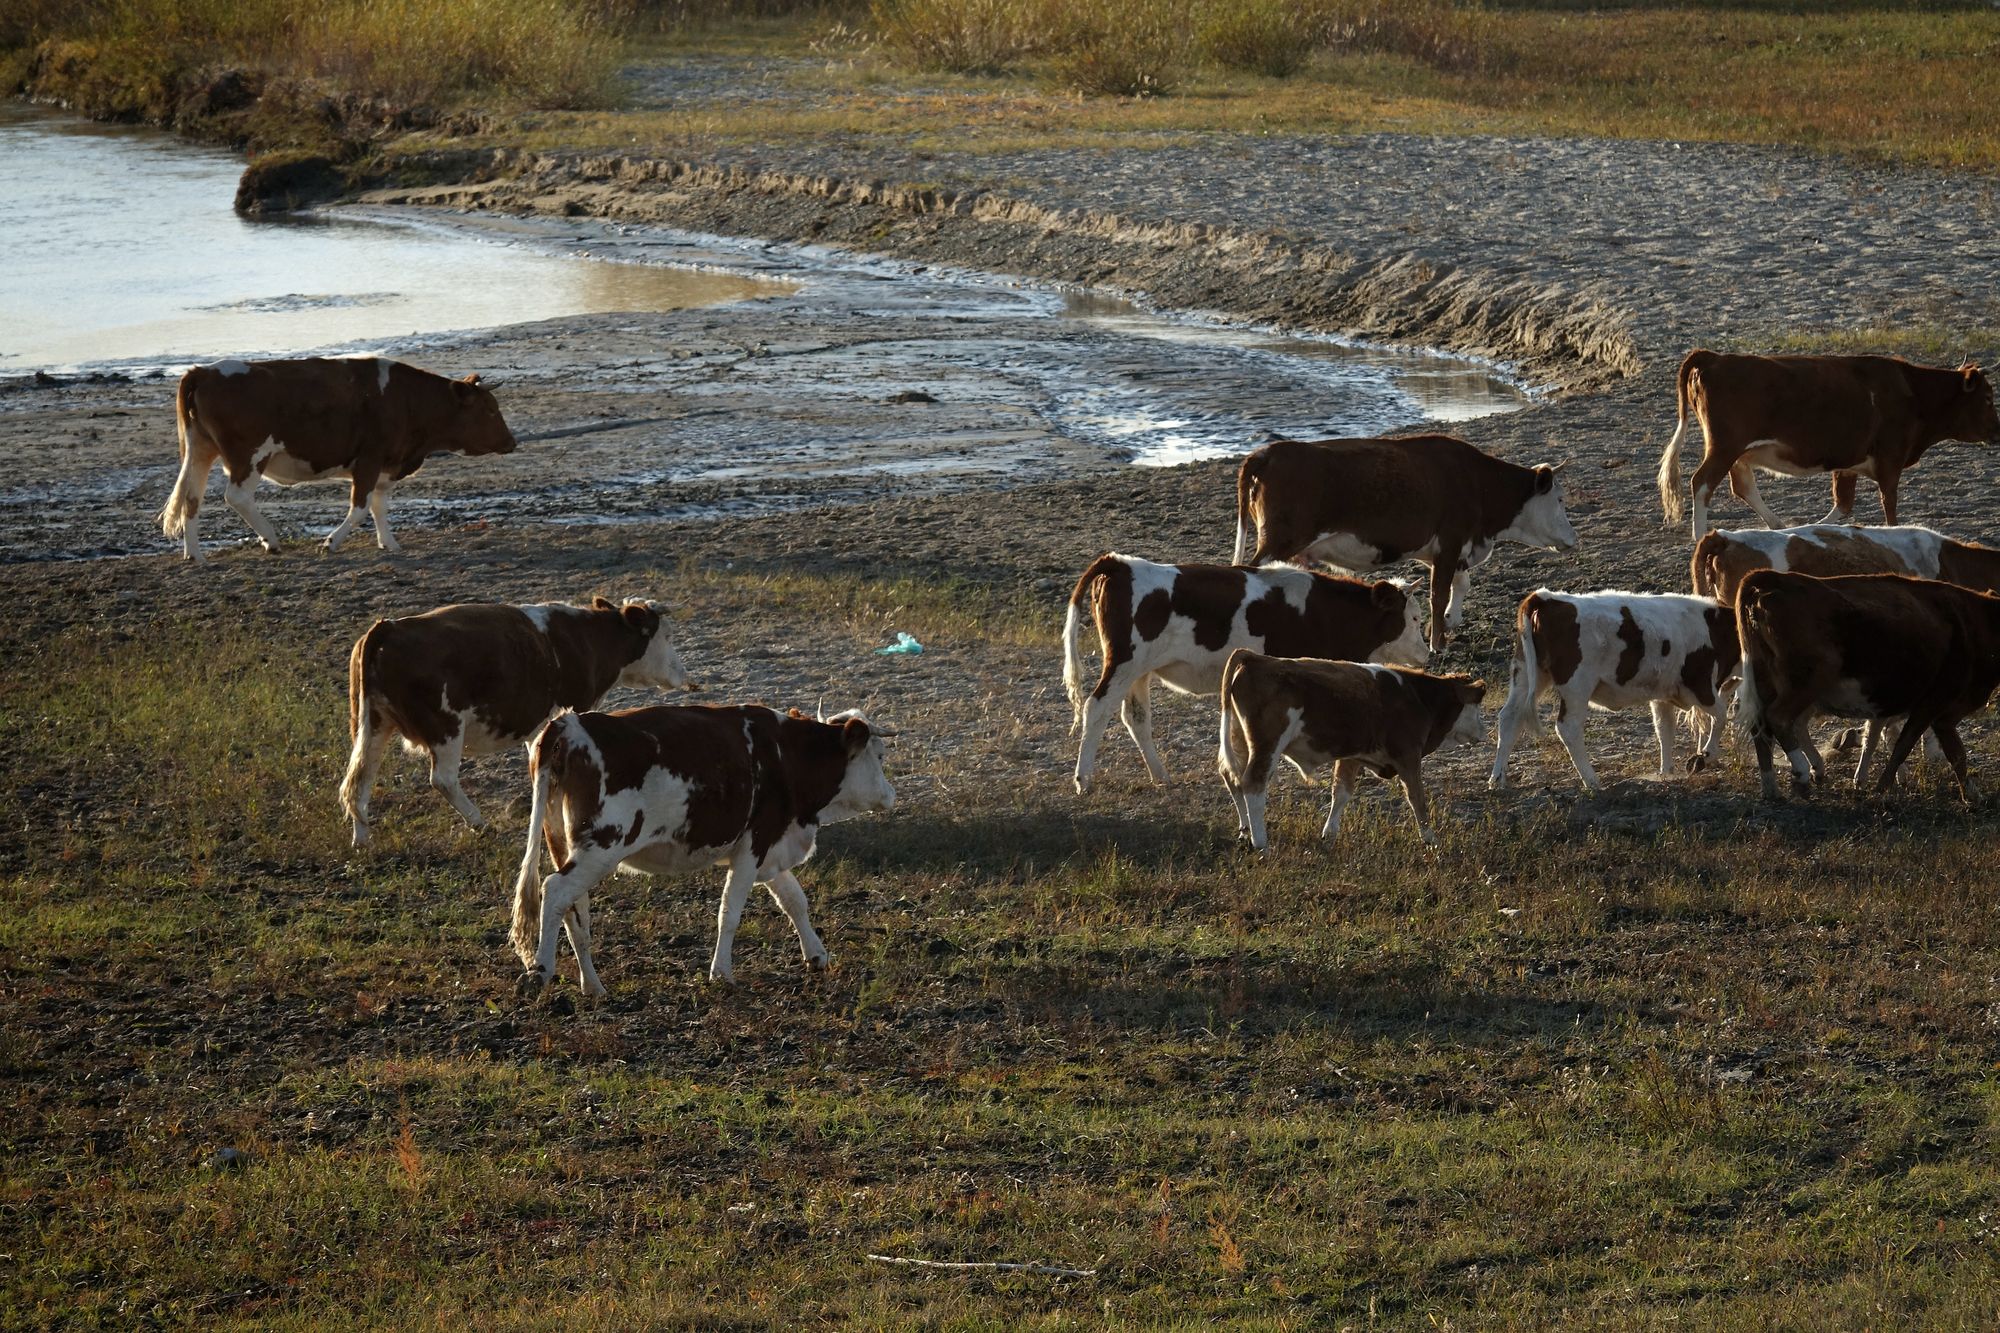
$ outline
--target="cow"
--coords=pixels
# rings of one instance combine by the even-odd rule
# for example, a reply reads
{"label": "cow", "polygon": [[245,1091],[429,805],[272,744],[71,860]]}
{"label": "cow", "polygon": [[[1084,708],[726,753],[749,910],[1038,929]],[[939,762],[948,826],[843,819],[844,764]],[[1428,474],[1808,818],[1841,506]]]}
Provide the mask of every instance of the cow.
{"label": "cow", "polygon": [[1948,538],[1928,528],[1912,526],[1876,527],[1819,524],[1769,530],[1711,530],[1696,543],[1691,563],[1691,584],[1695,593],[1733,606],[1737,586],[1751,570],[1768,568],[1822,577],[1869,573],[1894,573],[1949,582],[1979,591],[2000,592],[2000,550]]}
{"label": "cow", "polygon": [[1689,771],[1700,771],[1716,754],[1740,656],[1732,609],[1708,597],[1608,592],[1569,594],[1542,588],[1525,597],[1518,610],[1508,698],[1499,715],[1497,749],[1488,787],[1504,790],[1508,760],[1522,725],[1538,728],[1537,697],[1550,692],[1558,699],[1557,731],[1585,788],[1594,793],[1602,788],[1583,744],[1583,724],[1590,707],[1612,711],[1650,705],[1659,752],[1660,776],[1673,776],[1676,770],[1676,723],[1682,710],[1706,723],[1696,726],[1697,751],[1688,760]]}
{"label": "cow", "polygon": [[351,758],[339,797],[352,825],[354,847],[365,846],[370,837],[369,802],[381,763],[393,739],[429,757],[432,784],[475,830],[482,825],[480,811],[459,785],[460,760],[524,743],[560,708],[591,708],[614,686],[692,689],[661,604],[637,599],[616,603],[600,596],[588,607],[556,603],[524,605],[458,604],[411,617],[378,620],[352,646],[349,665]]}
{"label": "cow", "polygon": [[[609,712],[563,712],[543,726],[530,750],[532,801],[526,851],[516,885],[511,940],[525,968],[520,989],[535,990],[553,978],[559,923],[568,933],[585,995],[605,995],[593,966],[590,943],[590,892],[616,869],[663,875],[717,865],[727,866],[710,979],[733,982],[733,938],[753,882],[764,884],[795,929],[807,964],[818,971],[829,961],[793,870],[812,855],[820,825],[894,807],[896,794],[884,771],[884,737],[897,734],[852,710],[825,720],[759,706],[659,706]],[[537,878],[544,841],[557,870],[545,879]]]}
{"label": "cow", "polygon": [[1833,506],[1823,522],[1845,524],[1852,520],[1858,476],[1867,476],[1877,484],[1887,525],[1897,523],[1897,489],[1901,473],[1916,464],[1926,450],[1943,439],[1988,444],[2000,436],[1992,385],[1980,367],[1934,368],[1887,356],[1762,356],[1695,350],[1686,355],[1677,372],[1677,426],[1662,455],[1656,483],[1669,526],[1682,518],[1679,460],[1691,408],[1703,431],[1704,451],[1690,482],[1693,537],[1697,541],[1706,533],[1710,501],[1725,478],[1768,529],[1785,527],[1760,498],[1755,471],[1798,476],[1832,472]]}
{"label": "cow", "polygon": [[1405,437],[1273,442],[1246,456],[1238,472],[1235,563],[1257,565],[1306,557],[1360,575],[1412,558],[1430,567],[1430,648],[1442,649],[1446,630],[1462,624],[1472,568],[1484,563],[1501,541],[1556,550],[1572,548],[1578,539],[1567,513],[1557,466],[1524,467],[1494,457],[1457,438],[1437,435]]}
{"label": "cow", "polygon": [[224,497],[251,528],[267,551],[278,551],[279,535],[254,501],[261,478],[287,486],[313,481],[349,480],[350,511],[323,543],[328,553],[338,550],[366,513],[372,513],[377,543],[386,552],[401,550],[387,526],[386,505],[393,485],[414,473],[432,453],[456,452],[471,456],[512,453],[517,445],[490,390],[473,373],[455,380],[387,358],[357,356],[256,361],[230,360],[190,368],[179,380],[175,404],[181,469],[159,518],[165,535],[183,539],[185,558],[200,562],[199,515],[210,472],[219,458],[225,471]]}
{"label": "cow", "polygon": [[[1259,569],[1201,564],[1167,565],[1108,552],[1082,573],[1069,600],[1064,632],[1064,683],[1082,739],[1074,779],[1079,795],[1092,787],[1098,748],[1114,712],[1121,715],[1157,784],[1169,779],[1152,739],[1151,683],[1156,678],[1178,693],[1212,694],[1231,650],[1248,647],[1279,655],[1386,661],[1420,666],[1425,660],[1420,607],[1401,584],[1393,581],[1366,582],[1284,567]],[[1102,668],[1096,686],[1085,694],[1083,671],[1083,627],[1087,616],[1095,624],[1102,652]]]}
{"label": "cow", "polygon": [[[1957,722],[1985,705],[2000,680],[2000,598],[1943,582],[1896,575],[1859,575],[1824,578],[1763,569],[1749,574],[1740,584],[1735,608],[1743,655],[1738,707],[1741,721],[1755,743],[1764,796],[1778,798],[1772,759],[1773,742],[1783,747],[1791,763],[1794,791],[1804,793],[1811,777],[1823,778],[1822,761],[1804,726],[1817,711],[1880,722],[1899,717],[1905,721],[1876,786],[1886,791],[1921,734],[1934,734],[1967,801],[1972,789]],[[1857,787],[1866,780],[1877,730],[1871,727],[1854,779]]]}
{"label": "cow", "polygon": [[1476,746],[1484,739],[1481,706],[1485,683],[1463,675],[1438,675],[1390,666],[1275,657],[1238,649],[1225,664],[1220,690],[1221,714],[1218,769],[1237,812],[1239,838],[1247,837],[1256,851],[1266,850],[1265,806],[1267,785],[1278,759],[1288,758],[1302,769],[1333,764],[1334,787],[1322,839],[1334,837],[1363,768],[1400,780],[1423,842],[1436,843],[1421,775],[1421,759],[1448,742]]}

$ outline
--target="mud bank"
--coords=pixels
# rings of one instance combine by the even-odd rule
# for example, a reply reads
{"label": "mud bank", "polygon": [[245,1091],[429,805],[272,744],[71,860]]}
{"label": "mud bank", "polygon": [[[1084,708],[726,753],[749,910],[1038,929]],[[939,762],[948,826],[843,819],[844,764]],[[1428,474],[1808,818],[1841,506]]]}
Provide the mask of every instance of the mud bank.
{"label": "mud bank", "polygon": [[1409,256],[1366,264],[1326,244],[1298,243],[1254,230],[1132,218],[1098,210],[1055,208],[987,189],[961,191],[648,158],[502,152],[473,167],[459,154],[432,169],[488,177],[467,182],[365,191],[362,202],[593,216],[722,233],[827,244],[1139,295],[1155,306],[1219,312],[1250,321],[1428,346],[1511,363],[1535,380],[1566,391],[1599,387],[1640,370],[1627,317],[1587,293],[1561,284],[1502,278]]}

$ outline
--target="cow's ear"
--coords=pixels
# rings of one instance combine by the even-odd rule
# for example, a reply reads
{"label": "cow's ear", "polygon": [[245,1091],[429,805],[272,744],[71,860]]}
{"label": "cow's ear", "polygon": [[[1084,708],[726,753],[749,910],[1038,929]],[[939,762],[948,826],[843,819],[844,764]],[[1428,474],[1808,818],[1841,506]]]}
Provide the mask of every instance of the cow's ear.
{"label": "cow's ear", "polygon": [[593,596],[591,605],[593,610],[604,611],[618,610],[618,605],[602,595]]}
{"label": "cow's ear", "polygon": [[1963,384],[1963,390],[1967,393],[1978,393],[1985,385],[1986,379],[1979,365],[1967,364],[1962,368]]}
{"label": "cow's ear", "polygon": [[1461,680],[1461,696],[1467,705],[1478,705],[1483,701],[1486,690],[1486,682],[1482,679],[1476,679],[1468,682]]}
{"label": "cow's ear", "polygon": [[1392,582],[1385,580],[1374,583],[1371,592],[1371,599],[1378,608],[1385,610],[1397,610],[1404,606],[1407,596],[1403,588]]}
{"label": "cow's ear", "polygon": [[461,378],[460,382],[469,385],[477,385],[481,383],[480,378],[477,372],[473,372],[467,374]]}
{"label": "cow's ear", "polygon": [[620,607],[621,616],[627,625],[649,635],[658,629],[659,615],[642,602],[627,602]]}
{"label": "cow's ear", "polygon": [[1555,480],[1555,469],[1547,465],[1539,465],[1534,468],[1536,494],[1549,494],[1553,488]]}
{"label": "cow's ear", "polygon": [[850,718],[842,727],[842,738],[847,754],[851,757],[859,754],[866,748],[872,738],[872,730],[867,723],[857,718]]}

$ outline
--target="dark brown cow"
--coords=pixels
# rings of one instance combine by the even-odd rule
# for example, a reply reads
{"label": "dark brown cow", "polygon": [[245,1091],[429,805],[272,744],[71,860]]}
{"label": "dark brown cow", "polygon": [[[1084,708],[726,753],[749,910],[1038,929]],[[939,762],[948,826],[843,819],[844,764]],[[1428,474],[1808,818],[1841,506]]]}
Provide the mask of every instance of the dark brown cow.
{"label": "dark brown cow", "polygon": [[210,471],[219,458],[226,472],[225,500],[243,517],[269,552],[278,550],[279,536],[255,503],[254,492],[263,477],[283,485],[342,479],[351,481],[350,511],[324,542],[328,552],[337,550],[367,512],[372,512],[378,544],[386,552],[399,550],[388,528],[385,509],[392,485],[414,473],[432,453],[459,452],[469,456],[510,453],[517,447],[491,392],[473,374],[454,380],[387,358],[361,356],[247,362],[234,359],[190,369],[179,381],[176,405],[181,467],[160,517],[165,534],[182,538],[187,559],[203,559],[198,536],[199,514]]}
{"label": "dark brown cow", "polygon": [[1277,441],[1250,454],[1238,470],[1236,562],[1256,565],[1305,557],[1362,574],[1412,558],[1430,566],[1430,647],[1441,649],[1446,629],[1461,624],[1472,569],[1487,560],[1500,541],[1563,550],[1578,540],[1567,514],[1556,467],[1523,467],[1496,458],[1455,437],[1429,435],[1394,439],[1346,439],[1317,442]]}
{"label": "dark brown cow", "polygon": [[1695,592],[1733,606],[1738,584],[1752,570],[1768,568],[1823,577],[1869,573],[1895,573],[1940,580],[1979,591],[2000,592],[2000,550],[1955,540],[1924,527],[1862,527],[1824,524],[1769,530],[1712,530],[1697,541],[1691,563],[1691,581]]}
{"label": "dark brown cow", "polygon": [[1851,523],[1857,476],[1869,476],[1878,486],[1887,524],[1896,523],[1899,476],[1939,441],[1992,442],[2000,432],[1991,383],[1978,367],[1945,368],[1924,366],[1885,356],[1763,356],[1695,350],[1684,359],[1677,374],[1677,427],[1662,455],[1657,482],[1668,524],[1679,522],[1682,512],[1678,458],[1691,407],[1701,425],[1705,450],[1691,480],[1694,539],[1706,534],[1710,500],[1725,478],[1768,528],[1786,527],[1764,503],[1757,488],[1756,469],[1783,475],[1833,474],[1833,506],[1823,523]]}
{"label": "dark brown cow", "polygon": [[1244,649],[1232,654],[1223,671],[1218,769],[1235,805],[1241,836],[1261,852],[1267,845],[1265,822],[1266,788],[1277,761],[1288,757],[1303,769],[1334,764],[1334,790],[1322,838],[1334,837],[1363,768],[1400,781],[1424,843],[1436,842],[1421,776],[1421,759],[1447,742],[1477,746],[1484,736],[1481,708],[1485,683],[1463,675],[1436,676],[1420,671],[1355,663],[1269,657]]}
{"label": "dark brown cow", "polygon": [[[1744,657],[1739,697],[1739,716],[1755,742],[1764,794],[1778,796],[1772,761],[1773,741],[1783,746],[1792,764],[1794,790],[1805,792],[1809,775],[1823,776],[1822,762],[1805,726],[1818,711],[1878,723],[1897,717],[1906,719],[1876,788],[1885,791],[1921,735],[1933,733],[1969,800],[1971,783],[1957,722],[1985,705],[2000,680],[2000,598],[1937,581],[1874,574],[1825,579],[1763,569],[1749,574],[1739,586],[1736,611]],[[1858,786],[1865,780],[1877,728],[1872,727],[1855,779]]]}
{"label": "dark brown cow", "polygon": [[369,841],[369,799],[388,746],[400,735],[407,749],[429,755],[432,784],[475,829],[482,825],[479,810],[459,785],[460,760],[524,743],[559,709],[593,707],[613,686],[691,688],[661,606],[634,598],[617,604],[599,596],[589,608],[558,603],[525,605],[458,604],[408,618],[379,620],[356,641],[350,656],[350,764],[339,794],[352,823],[356,847]]}
{"label": "dark brown cow", "polygon": [[[884,772],[884,736],[895,734],[850,711],[824,721],[762,707],[655,706],[608,713],[562,713],[546,725],[531,748],[532,805],[526,851],[516,886],[511,939],[525,968],[523,987],[538,987],[553,977],[559,922],[568,933],[586,995],[604,995],[590,956],[590,892],[621,866],[651,874],[677,874],[708,866],[728,866],[710,979],[733,981],[732,941],[752,883],[764,883],[795,929],[808,965],[825,967],[826,951],[812,927],[806,898],[792,871],[812,855],[820,825],[894,807],[895,793]],[[544,837],[556,873],[537,879]]]}
{"label": "dark brown cow", "polygon": [[[1282,655],[1388,661],[1419,665],[1425,660],[1419,606],[1400,584],[1390,581],[1368,583],[1282,567],[1259,569],[1211,565],[1163,565],[1113,553],[1098,557],[1081,576],[1069,602],[1064,634],[1064,683],[1083,737],[1074,781],[1080,794],[1092,785],[1097,751],[1112,714],[1120,712],[1156,783],[1169,778],[1152,740],[1150,690],[1155,677],[1177,692],[1213,694],[1230,651],[1247,647]],[[1087,697],[1084,690],[1083,629],[1086,617],[1095,623],[1103,654],[1100,678]]]}

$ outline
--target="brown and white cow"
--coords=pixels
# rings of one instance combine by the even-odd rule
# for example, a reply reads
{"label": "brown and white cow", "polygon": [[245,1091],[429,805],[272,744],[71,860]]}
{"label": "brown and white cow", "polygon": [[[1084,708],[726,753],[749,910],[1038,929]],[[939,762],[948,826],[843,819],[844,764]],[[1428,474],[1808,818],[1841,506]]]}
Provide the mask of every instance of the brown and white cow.
{"label": "brown and white cow", "polygon": [[[1080,794],[1091,789],[1098,747],[1114,713],[1121,714],[1156,784],[1169,778],[1152,740],[1151,683],[1156,678],[1179,693],[1215,693],[1230,652],[1245,647],[1279,655],[1422,664],[1425,660],[1419,603],[1396,581],[1364,582],[1280,566],[1261,569],[1200,564],[1165,565],[1113,553],[1101,556],[1083,572],[1069,601],[1064,633],[1064,682],[1082,738],[1074,780]],[[1083,675],[1083,627],[1087,616],[1096,626],[1103,658],[1099,680],[1086,696]]]}
{"label": "brown and white cow", "polygon": [[587,607],[556,603],[528,605],[458,604],[411,617],[379,620],[357,640],[350,654],[350,763],[339,793],[358,848],[369,841],[369,800],[387,747],[399,736],[407,749],[429,755],[432,784],[474,828],[482,827],[480,812],[459,784],[460,760],[524,743],[560,708],[591,708],[614,686],[692,689],[661,605],[633,598],[617,604],[599,596]]}
{"label": "brown and white cow", "polygon": [[1557,593],[1544,588],[1527,595],[1517,613],[1509,696],[1499,715],[1497,752],[1488,786],[1503,790],[1509,757],[1521,727],[1539,728],[1536,701],[1540,694],[1553,693],[1558,700],[1557,731],[1585,788],[1595,793],[1601,786],[1583,744],[1583,724],[1589,709],[1617,710],[1650,706],[1658,745],[1662,778],[1676,774],[1676,725],[1683,710],[1706,723],[1695,727],[1698,750],[1687,763],[1694,772],[1714,758],[1740,658],[1732,610],[1711,598],[1607,591],[1588,594]]}
{"label": "brown and white cow", "polygon": [[[896,794],[885,773],[883,737],[896,734],[851,711],[823,721],[758,706],[658,706],[607,713],[562,713],[545,726],[531,748],[532,805],[526,851],[517,882],[511,939],[524,966],[523,988],[542,985],[553,977],[559,923],[568,933],[586,995],[603,996],[590,951],[590,893],[616,869],[663,875],[718,865],[727,867],[710,978],[733,981],[732,943],[752,883],[763,883],[796,930],[807,965],[822,969],[828,958],[793,870],[812,855],[820,825],[893,808]],[[544,841],[557,870],[544,880],[537,877]]]}
{"label": "brown and white cow", "polygon": [[1762,501],[1755,471],[1797,476],[1832,472],[1833,505],[1823,523],[1851,523],[1857,477],[1867,476],[1877,483],[1887,524],[1896,524],[1898,478],[1934,444],[1947,439],[1986,444],[2000,436],[1992,385],[1979,367],[1933,368],[1886,356],[1764,356],[1693,350],[1677,371],[1677,426],[1664,451],[1656,481],[1669,525],[1681,520],[1680,448],[1691,407],[1703,430],[1704,452],[1691,480],[1694,539],[1705,535],[1711,499],[1725,478],[1768,528],[1786,527]]}
{"label": "brown and white cow", "polygon": [[1411,558],[1430,566],[1430,647],[1441,649],[1446,629],[1461,624],[1473,568],[1485,562],[1499,542],[1511,542],[1554,550],[1572,548],[1578,539],[1565,508],[1562,484],[1554,466],[1523,467],[1494,457],[1453,436],[1274,442],[1248,455],[1238,471],[1235,562],[1253,564],[1308,558],[1357,573],[1371,572]]}
{"label": "brown and white cow", "polygon": [[325,550],[336,551],[368,511],[372,513],[378,545],[387,552],[400,550],[388,528],[385,507],[393,484],[413,474],[432,453],[457,452],[470,456],[511,453],[517,446],[491,391],[472,374],[456,380],[382,357],[357,356],[259,361],[228,360],[188,370],[178,383],[176,411],[181,463],[177,481],[159,517],[166,536],[183,538],[185,557],[200,561],[199,515],[210,472],[219,458],[225,469],[224,496],[270,552],[278,550],[279,536],[253,498],[261,478],[285,485],[328,480],[350,480],[350,510],[325,540]]}
{"label": "brown and white cow", "polygon": [[1691,563],[1691,581],[1694,592],[1733,606],[1737,586],[1752,570],[1768,568],[1823,577],[1870,573],[1893,573],[1938,580],[1981,591],[2000,591],[2000,550],[1952,539],[1923,526],[1866,527],[1818,524],[1789,528],[1709,531],[1696,544]]}
{"label": "brown and white cow", "polygon": [[1241,649],[1230,656],[1223,672],[1218,769],[1238,814],[1238,837],[1247,837],[1258,851],[1266,849],[1266,789],[1276,762],[1287,757],[1302,770],[1333,764],[1334,788],[1322,838],[1334,837],[1363,768],[1400,781],[1424,843],[1436,843],[1421,775],[1421,759],[1448,742],[1475,746],[1482,741],[1484,683],[1463,675],[1435,676],[1422,671],[1357,663],[1271,657]]}
{"label": "brown and white cow", "polygon": [[[1766,570],[1751,572],[1739,585],[1736,612],[1743,653],[1738,716],[1755,741],[1764,795],[1778,797],[1771,752],[1775,741],[1791,761],[1795,791],[1806,791],[1809,775],[1823,777],[1822,759],[1805,731],[1816,712],[1880,721],[1905,719],[1876,789],[1886,791],[1921,734],[1934,734],[1968,800],[1972,790],[1957,722],[1985,705],[2000,680],[2000,598],[1942,582],[1894,575],[1864,575],[1827,578]],[[1872,727],[1854,780],[1859,787],[1867,775],[1877,728]]]}

